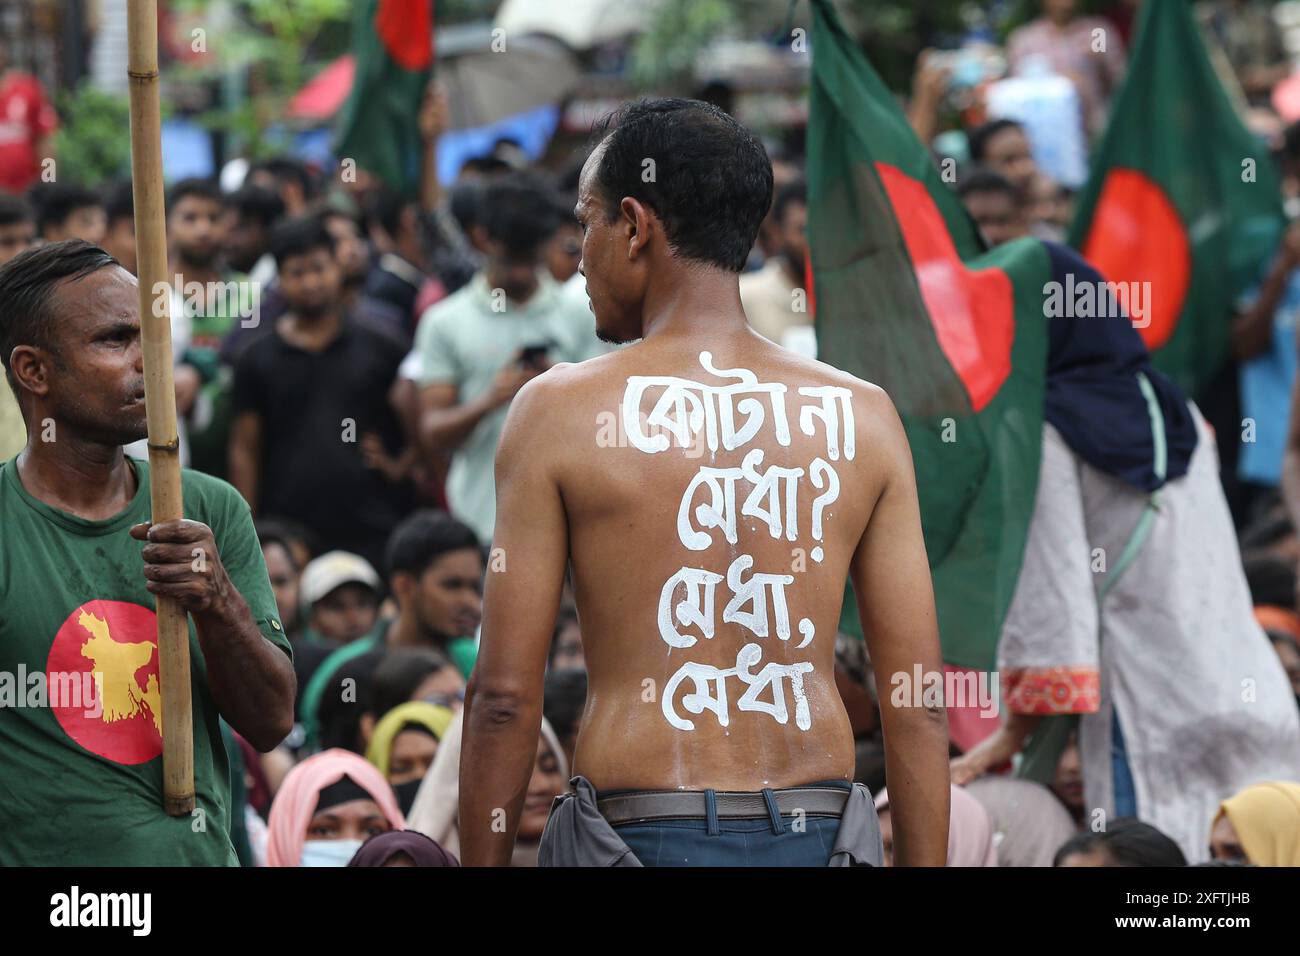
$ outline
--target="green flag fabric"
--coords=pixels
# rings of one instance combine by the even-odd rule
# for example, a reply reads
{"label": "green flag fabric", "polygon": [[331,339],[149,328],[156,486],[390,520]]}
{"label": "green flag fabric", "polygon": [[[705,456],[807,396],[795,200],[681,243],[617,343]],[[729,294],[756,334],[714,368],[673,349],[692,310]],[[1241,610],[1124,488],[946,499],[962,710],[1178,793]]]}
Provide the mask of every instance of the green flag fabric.
{"label": "green flag fabric", "polygon": [[357,167],[373,173],[390,187],[410,195],[417,190],[421,144],[417,123],[418,113],[432,74],[433,61],[432,20],[433,0],[356,0],[352,30],[352,43],[356,65],[354,85],[342,113],[336,152],[341,160],[354,159]]}
{"label": "green flag fabric", "polygon": [[1081,194],[1068,241],[1111,282],[1120,284],[1120,295],[1153,355],[1154,364],[1195,396],[1220,369],[1229,352],[1229,332],[1235,301],[1245,288],[1259,279],[1260,264],[1267,261],[1284,224],[1278,177],[1265,146],[1242,125],[1212,67],[1188,3],[1183,0],[1145,0],[1125,81],[1114,102],[1108,126],[1093,159],[1089,179]]}
{"label": "green flag fabric", "polygon": [[[945,662],[960,667],[992,669],[1002,623],[1019,573],[1035,494],[1041,453],[1047,338],[1042,300],[1051,265],[1042,243],[1026,238],[987,252],[976,228],[871,65],[842,26],[829,0],[813,0],[813,58],[808,150],[809,225],[819,358],[886,389],[900,413],[911,447],[918,484],[925,541],[932,569]],[[860,635],[856,611],[847,601],[841,627]]]}

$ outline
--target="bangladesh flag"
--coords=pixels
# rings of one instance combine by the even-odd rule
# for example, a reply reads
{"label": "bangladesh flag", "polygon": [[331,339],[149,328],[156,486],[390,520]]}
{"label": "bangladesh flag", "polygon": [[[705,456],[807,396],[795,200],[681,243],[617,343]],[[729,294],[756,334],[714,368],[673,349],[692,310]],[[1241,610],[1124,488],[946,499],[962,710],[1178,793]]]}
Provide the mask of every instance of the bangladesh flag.
{"label": "bangladesh flag", "polygon": [[[992,669],[1002,623],[1019,574],[1036,489],[1041,452],[1047,340],[1042,298],[1051,267],[1042,243],[1027,238],[986,252],[975,227],[889,92],[840,22],[829,0],[813,0],[813,65],[808,145],[809,233],[817,307],[815,319],[819,358],[886,389],[899,411],[910,442],[919,489],[923,529],[932,570],[945,662],[960,667]],[[857,615],[847,601],[842,627],[860,635]]]}
{"label": "bangladesh flag", "polygon": [[356,63],[354,86],[342,112],[340,132],[336,151],[340,158],[355,160],[357,166],[378,176],[386,185],[409,194],[417,189],[421,146],[417,123],[418,112],[433,71],[433,0],[356,0],[352,30],[352,42]]}
{"label": "bangladesh flag", "polygon": [[1128,75],[1114,103],[1109,124],[1094,158],[1090,177],[1082,192],[1068,241],[1111,282],[1151,284],[1121,287],[1143,292],[1148,313],[1134,320],[1153,355],[1154,364],[1194,395],[1218,372],[1228,353],[1230,324],[1236,298],[1254,281],[1273,250],[1283,225],[1279,182],[1265,146],[1243,127],[1212,67],[1188,3],[1183,0],[1147,0],[1142,5],[1136,40],[1130,55]]}

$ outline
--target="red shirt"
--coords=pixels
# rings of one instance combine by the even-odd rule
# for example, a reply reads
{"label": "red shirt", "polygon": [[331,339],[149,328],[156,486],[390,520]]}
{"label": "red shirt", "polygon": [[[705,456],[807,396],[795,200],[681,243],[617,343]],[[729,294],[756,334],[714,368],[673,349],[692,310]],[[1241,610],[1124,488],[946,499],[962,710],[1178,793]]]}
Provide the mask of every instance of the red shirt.
{"label": "red shirt", "polygon": [[47,99],[39,81],[32,75],[12,70],[0,77],[0,191],[20,193],[36,181],[40,173],[39,158],[35,148],[38,141],[54,131],[58,124],[57,114]]}

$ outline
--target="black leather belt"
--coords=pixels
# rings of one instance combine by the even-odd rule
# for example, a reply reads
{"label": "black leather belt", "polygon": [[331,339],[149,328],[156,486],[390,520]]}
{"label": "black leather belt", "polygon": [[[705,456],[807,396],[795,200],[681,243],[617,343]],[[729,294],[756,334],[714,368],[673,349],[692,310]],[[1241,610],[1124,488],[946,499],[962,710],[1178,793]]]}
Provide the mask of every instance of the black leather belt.
{"label": "black leather belt", "polygon": [[[598,799],[598,810],[611,825],[673,819],[707,819],[706,793],[702,791],[644,791],[613,795]],[[801,812],[806,816],[840,816],[851,791],[832,787],[804,787],[772,790],[780,815],[794,815]],[[762,792],[738,792],[716,791],[716,814],[719,819],[765,818],[770,815]]]}

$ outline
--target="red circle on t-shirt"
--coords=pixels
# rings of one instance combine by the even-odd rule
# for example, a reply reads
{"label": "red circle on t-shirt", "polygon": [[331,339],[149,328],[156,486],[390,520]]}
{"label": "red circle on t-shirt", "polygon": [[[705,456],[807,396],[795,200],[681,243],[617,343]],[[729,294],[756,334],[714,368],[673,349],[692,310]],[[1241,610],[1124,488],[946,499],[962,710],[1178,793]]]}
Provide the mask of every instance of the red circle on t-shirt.
{"label": "red circle on t-shirt", "polygon": [[46,673],[48,702],[63,730],[82,747],[116,763],[135,765],[154,759],[162,753],[161,706],[155,611],[139,605],[123,601],[91,600],[73,611],[56,633],[47,661]]}
{"label": "red circle on t-shirt", "polygon": [[1118,167],[1107,174],[1095,206],[1082,256],[1096,268],[1107,281],[1117,283],[1150,283],[1141,300],[1146,303],[1144,316],[1130,316],[1150,350],[1164,345],[1172,335],[1186,298],[1191,274],[1191,254],[1189,238],[1179,213],[1161,186],[1139,171]]}

